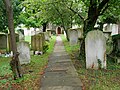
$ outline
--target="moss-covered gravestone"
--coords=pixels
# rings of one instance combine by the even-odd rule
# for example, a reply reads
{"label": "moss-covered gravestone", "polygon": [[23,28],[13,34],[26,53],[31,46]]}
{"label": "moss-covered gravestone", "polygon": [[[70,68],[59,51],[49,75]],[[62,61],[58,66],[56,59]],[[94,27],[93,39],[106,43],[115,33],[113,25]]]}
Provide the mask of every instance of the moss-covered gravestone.
{"label": "moss-covered gravestone", "polygon": [[0,49],[7,49],[7,35],[3,34],[0,34]]}

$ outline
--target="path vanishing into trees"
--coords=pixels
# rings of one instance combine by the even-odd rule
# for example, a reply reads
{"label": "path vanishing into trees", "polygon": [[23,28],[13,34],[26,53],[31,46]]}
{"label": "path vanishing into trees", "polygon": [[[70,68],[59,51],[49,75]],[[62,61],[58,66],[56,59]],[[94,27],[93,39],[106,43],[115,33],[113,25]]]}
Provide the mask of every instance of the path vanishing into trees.
{"label": "path vanishing into trees", "polygon": [[78,76],[76,71],[73,65],[69,55],[66,52],[64,46],[62,42],[62,40],[60,36],[57,36],[56,41],[56,43],[54,47],[54,50],[49,59],[48,67],[46,68],[45,73],[42,78],[41,81],[41,86],[40,90],[82,90],[82,85],[81,81]]}

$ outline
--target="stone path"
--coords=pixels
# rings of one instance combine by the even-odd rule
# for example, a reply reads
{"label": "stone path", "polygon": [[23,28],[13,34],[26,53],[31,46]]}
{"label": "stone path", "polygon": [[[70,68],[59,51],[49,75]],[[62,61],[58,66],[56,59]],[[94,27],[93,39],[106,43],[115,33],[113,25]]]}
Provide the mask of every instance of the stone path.
{"label": "stone path", "polygon": [[56,43],[54,48],[54,52],[52,54],[49,59],[48,67],[46,68],[45,73],[42,78],[41,81],[41,86],[40,90],[82,90],[81,85],[82,87],[82,84],[79,78],[78,77],[78,76],[74,67],[69,56],[66,52],[60,36],[57,36]]}

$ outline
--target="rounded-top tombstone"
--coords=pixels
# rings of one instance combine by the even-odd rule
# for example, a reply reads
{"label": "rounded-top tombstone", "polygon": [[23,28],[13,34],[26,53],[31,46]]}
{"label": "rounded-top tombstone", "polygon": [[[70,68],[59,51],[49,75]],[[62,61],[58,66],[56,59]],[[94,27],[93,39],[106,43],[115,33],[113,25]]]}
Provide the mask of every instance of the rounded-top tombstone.
{"label": "rounded-top tombstone", "polygon": [[85,44],[86,58],[86,68],[97,69],[102,68],[106,68],[106,39],[102,31],[96,30],[92,31],[88,32],[88,33],[85,40]]}
{"label": "rounded-top tombstone", "polygon": [[76,45],[78,41],[78,33],[77,29],[71,29],[70,28],[69,33],[70,45]]}

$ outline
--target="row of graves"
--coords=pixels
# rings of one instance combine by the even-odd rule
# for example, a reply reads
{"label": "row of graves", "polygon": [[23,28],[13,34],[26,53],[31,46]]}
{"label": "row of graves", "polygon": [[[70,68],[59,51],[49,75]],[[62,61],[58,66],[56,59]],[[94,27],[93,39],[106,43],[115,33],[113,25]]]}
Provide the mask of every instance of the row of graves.
{"label": "row of graves", "polygon": [[[31,36],[31,44],[28,42],[24,40],[24,35],[20,36],[22,35],[18,34],[20,35],[16,34],[17,50],[19,52],[19,56],[20,64],[23,65],[21,64],[26,64],[30,63],[30,58],[31,60],[30,55],[33,54],[31,55],[35,54],[40,55],[44,53],[45,53],[44,47],[47,40],[48,41],[49,41],[51,36],[51,30],[46,31],[48,32],[42,32],[38,34]],[[12,57],[13,55],[12,51],[11,50],[11,46],[10,35],[8,34],[0,34],[0,57]],[[30,53],[33,51],[35,53]]]}
{"label": "row of graves", "polygon": [[[88,33],[85,39],[85,46],[86,62],[86,68],[91,68],[95,69],[102,68],[106,69],[107,65],[106,66],[107,55],[111,54],[114,48],[115,44],[117,44],[116,50],[120,51],[120,25],[114,24],[110,24],[112,25],[106,25],[103,30],[103,31],[98,30],[94,30],[89,32]],[[78,42],[78,37],[80,41],[81,39],[82,41],[83,35],[83,30],[80,28],[76,28],[78,29],[72,29],[68,30],[69,42],[71,46],[74,45],[76,45]],[[120,63],[120,56],[117,56],[117,62]],[[115,41],[116,43],[113,42],[114,37],[117,37],[114,39],[116,39]],[[120,52],[118,52],[119,53],[120,55]]]}

